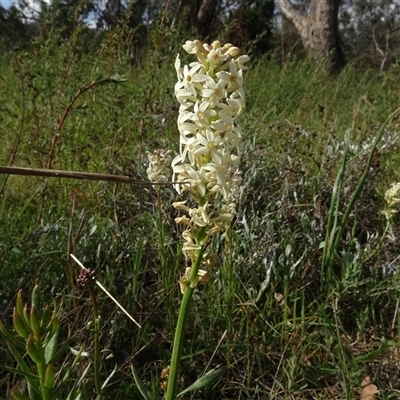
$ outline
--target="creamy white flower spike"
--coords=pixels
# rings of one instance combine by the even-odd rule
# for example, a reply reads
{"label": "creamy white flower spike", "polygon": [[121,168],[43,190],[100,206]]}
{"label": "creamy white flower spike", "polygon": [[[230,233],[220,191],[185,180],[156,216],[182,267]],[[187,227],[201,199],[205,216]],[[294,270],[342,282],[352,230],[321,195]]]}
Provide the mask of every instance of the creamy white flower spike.
{"label": "creamy white flower spike", "polygon": [[400,201],[400,183],[393,183],[390,189],[388,189],[385,193],[385,199],[387,206],[387,208],[383,213],[386,217],[388,220],[392,218],[394,214],[398,213]]}
{"label": "creamy white flower spike", "polygon": [[171,150],[166,151],[164,150],[155,150],[153,153],[147,152],[149,163],[147,170],[148,179],[153,182],[169,182],[171,175],[171,155],[170,157]]}
{"label": "creamy white flower spike", "polygon": [[245,108],[245,97],[243,89],[243,70],[248,68],[244,65],[250,60],[247,55],[239,55],[239,49],[229,43],[222,45],[220,41],[214,41],[211,45],[196,40],[187,42],[182,46],[188,54],[196,56],[197,60],[182,66],[179,54],[174,62],[178,81],[175,86],[175,93],[180,106],[178,121],[178,127],[180,134],[180,154],[172,161],[173,179],[176,183],[175,187],[178,192],[188,192],[199,205],[189,208],[184,202],[174,203],[175,207],[185,212],[187,216],[178,218],[177,222],[189,227],[183,234],[185,241],[183,248],[185,256],[195,262],[196,252],[209,241],[211,235],[224,229],[225,224],[233,219],[238,190],[238,180],[239,146],[243,131],[236,121]]}

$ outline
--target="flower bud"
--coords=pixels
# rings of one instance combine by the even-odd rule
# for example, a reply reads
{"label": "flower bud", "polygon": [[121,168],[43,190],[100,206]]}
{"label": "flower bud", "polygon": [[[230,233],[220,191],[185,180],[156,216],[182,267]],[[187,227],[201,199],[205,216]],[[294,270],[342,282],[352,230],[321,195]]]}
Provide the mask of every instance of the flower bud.
{"label": "flower bud", "polygon": [[231,43],[227,43],[222,47],[221,51],[224,53],[228,51],[233,45]]}
{"label": "flower bud", "polygon": [[232,57],[234,57],[239,54],[240,50],[238,47],[235,47],[233,46],[228,49],[227,54]]}
{"label": "flower bud", "polygon": [[219,40],[215,40],[217,41],[212,42],[211,47],[212,49],[216,49],[221,47],[221,42]]}

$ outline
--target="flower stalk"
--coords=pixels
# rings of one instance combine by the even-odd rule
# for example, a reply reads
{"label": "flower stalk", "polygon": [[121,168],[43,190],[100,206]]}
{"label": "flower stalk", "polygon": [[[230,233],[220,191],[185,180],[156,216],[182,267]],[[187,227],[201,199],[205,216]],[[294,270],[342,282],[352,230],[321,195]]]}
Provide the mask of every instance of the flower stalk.
{"label": "flower stalk", "polygon": [[89,289],[91,299],[92,303],[93,314],[94,338],[94,352],[93,357],[95,390],[98,398],[102,397],[102,389],[100,373],[100,331],[99,316],[97,300],[95,288],[96,279],[95,272],[90,269],[81,269],[79,277],[77,281],[80,285],[85,286]]}
{"label": "flower stalk", "polygon": [[166,400],[172,400],[176,398],[176,390],[182,349],[184,336],[185,327],[190,303],[195,287],[193,284],[197,278],[201,262],[201,254],[199,251],[198,257],[198,261],[195,266],[191,268],[191,272],[188,280],[189,284],[185,289],[180,307],[175,333],[171,358],[168,383],[166,396]]}

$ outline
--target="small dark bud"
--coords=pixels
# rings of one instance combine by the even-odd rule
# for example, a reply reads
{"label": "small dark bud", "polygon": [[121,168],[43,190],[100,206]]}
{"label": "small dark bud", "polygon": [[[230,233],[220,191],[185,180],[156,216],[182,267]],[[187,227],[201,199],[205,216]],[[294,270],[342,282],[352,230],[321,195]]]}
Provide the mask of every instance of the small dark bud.
{"label": "small dark bud", "polygon": [[86,285],[96,281],[95,271],[90,269],[81,269],[79,276],[77,280],[77,283],[83,286],[87,286]]}

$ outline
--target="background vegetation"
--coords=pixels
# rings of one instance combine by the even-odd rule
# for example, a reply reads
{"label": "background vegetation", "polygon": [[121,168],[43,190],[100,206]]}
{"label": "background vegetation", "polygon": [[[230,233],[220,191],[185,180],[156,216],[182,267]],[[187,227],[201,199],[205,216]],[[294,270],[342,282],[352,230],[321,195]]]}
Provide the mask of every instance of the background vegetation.
{"label": "background vegetation", "polygon": [[[398,134],[400,117],[395,116],[386,127],[368,170],[369,176],[341,235],[329,266],[322,259],[334,197],[339,226],[371,153],[371,145],[390,113],[399,107],[400,70],[394,56],[380,74],[381,62],[366,51],[357,57],[348,47],[348,64],[338,77],[329,77],[323,69],[308,63],[288,40],[275,47],[280,34],[290,38],[289,32],[267,29],[254,35],[244,27],[242,49],[253,57],[244,83],[248,106],[242,121],[244,136],[241,171],[243,179],[239,209],[231,233],[212,244],[221,256],[212,270],[212,280],[197,292],[186,333],[181,381],[182,389],[208,370],[223,364],[228,370],[215,385],[182,398],[211,399],[349,399],[360,398],[361,381],[368,375],[380,391],[377,399],[399,398],[399,318],[398,219],[395,214],[391,228],[386,231],[384,192],[399,179]],[[1,175],[0,180],[0,317],[9,327],[17,291],[22,288],[26,301],[34,285],[38,283],[48,304],[54,298],[61,306],[61,339],[71,347],[92,351],[92,310],[89,295],[75,283],[79,270],[68,254],[73,253],[87,266],[96,270],[98,280],[110,291],[143,327],[139,330],[102,291],[98,293],[101,317],[102,375],[107,376],[116,365],[118,371],[107,384],[106,395],[111,399],[140,398],[131,373],[132,363],[153,394],[162,397],[160,372],[168,365],[179,297],[178,280],[185,266],[180,250],[181,241],[172,204],[177,194],[168,186],[162,188],[163,242],[157,217],[157,192],[152,187],[60,179]],[[34,24],[22,21],[27,37],[4,37],[0,59],[0,165],[111,173],[146,179],[146,152],[161,148],[178,150],[177,107],[173,89],[176,78],[173,63],[182,43],[195,35],[186,21],[172,25],[174,8],[155,14],[150,24],[132,22],[123,12],[115,22],[94,30],[86,26],[83,4],[64,8],[53,2]],[[0,376],[0,397],[7,398],[11,388],[24,383],[22,378],[4,369]],[[118,81],[93,86],[78,97],[60,130],[60,120],[76,94],[93,81],[111,77]],[[234,17],[219,32],[221,39],[240,38]],[[0,365],[15,366],[3,337],[0,341]],[[346,154],[347,160],[339,198],[335,197],[335,182]],[[90,373],[81,384],[85,400],[93,396],[93,381]],[[71,364],[73,357],[67,347],[58,371]],[[90,360],[89,356],[77,366],[71,385]],[[3,11],[9,24],[17,9]],[[258,15],[242,8],[246,19]],[[70,17],[60,17],[64,9]],[[54,155],[50,150],[55,137]]]}

